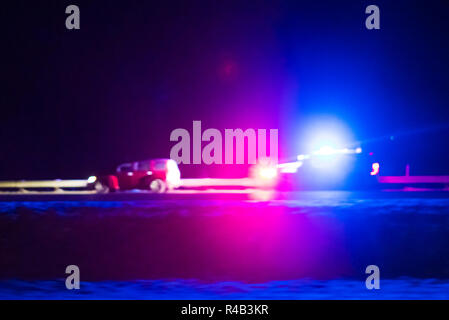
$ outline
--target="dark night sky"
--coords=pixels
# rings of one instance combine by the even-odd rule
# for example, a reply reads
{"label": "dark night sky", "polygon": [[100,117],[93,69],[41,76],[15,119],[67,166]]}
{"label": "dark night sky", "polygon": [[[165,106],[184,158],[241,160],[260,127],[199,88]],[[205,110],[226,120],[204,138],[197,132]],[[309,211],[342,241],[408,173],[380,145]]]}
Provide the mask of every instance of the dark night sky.
{"label": "dark night sky", "polygon": [[[261,1],[159,1],[75,1],[16,1],[1,5],[2,68],[1,121],[0,134],[1,152],[0,179],[82,177],[111,170],[119,163],[151,157],[168,157],[171,146],[169,135],[175,127],[191,130],[192,120],[201,120],[204,128],[279,128],[280,156],[287,157],[301,152],[298,143],[309,118],[315,115],[329,114],[343,120],[360,140],[434,127],[449,124],[449,43],[449,1],[274,1],[269,4]],[[432,168],[443,170],[449,161],[448,129],[426,134],[415,135],[402,143],[407,148],[420,146],[414,154],[414,162],[433,161]],[[81,30],[65,30],[65,7],[70,4],[79,5],[81,13]],[[377,4],[381,11],[381,30],[365,30],[365,6]]]}

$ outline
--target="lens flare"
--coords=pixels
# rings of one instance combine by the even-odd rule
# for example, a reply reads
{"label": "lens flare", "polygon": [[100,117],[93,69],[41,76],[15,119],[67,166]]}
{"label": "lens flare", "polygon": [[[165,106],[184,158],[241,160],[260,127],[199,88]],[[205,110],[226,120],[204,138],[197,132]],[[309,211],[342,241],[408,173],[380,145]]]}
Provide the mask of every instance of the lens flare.
{"label": "lens flare", "polygon": [[272,167],[271,166],[267,167],[260,167],[258,171],[259,177],[265,179],[273,179],[277,177],[277,171],[276,167]]}
{"label": "lens flare", "polygon": [[375,176],[373,175],[378,175],[380,167],[379,163],[373,163],[372,166],[372,172],[371,170],[370,175]]}

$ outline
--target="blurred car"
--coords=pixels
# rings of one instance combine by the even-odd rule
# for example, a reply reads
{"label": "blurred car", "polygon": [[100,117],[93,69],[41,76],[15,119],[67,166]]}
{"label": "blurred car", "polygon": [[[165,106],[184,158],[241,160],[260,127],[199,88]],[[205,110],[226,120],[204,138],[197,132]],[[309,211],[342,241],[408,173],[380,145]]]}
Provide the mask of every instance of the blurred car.
{"label": "blurred car", "polygon": [[296,159],[290,159],[277,165],[277,174],[271,174],[270,176],[276,189],[281,190],[369,190],[407,191],[449,190],[449,170],[447,164],[446,146],[433,142],[438,140],[438,133],[422,134],[418,137],[414,135],[402,137],[391,137],[365,142],[362,147],[337,149],[329,147],[323,147],[308,154],[298,155]]}
{"label": "blurred car", "polygon": [[180,186],[180,172],[177,163],[171,159],[150,159],[147,160],[121,164],[117,167],[115,175],[111,175],[100,177],[94,187],[97,192],[104,192],[122,190],[131,190],[136,189],[145,190],[149,190],[156,193],[162,193]]}
{"label": "blurred car", "polygon": [[372,173],[373,157],[363,153],[361,147],[353,148],[345,148],[337,149],[329,147],[323,147],[311,153],[298,155],[295,159],[288,159],[276,165],[264,166],[257,165],[253,171],[257,173],[255,176],[260,181],[266,181],[265,185],[280,190],[288,191],[291,190],[346,190],[357,189],[376,188],[378,184],[376,179]]}

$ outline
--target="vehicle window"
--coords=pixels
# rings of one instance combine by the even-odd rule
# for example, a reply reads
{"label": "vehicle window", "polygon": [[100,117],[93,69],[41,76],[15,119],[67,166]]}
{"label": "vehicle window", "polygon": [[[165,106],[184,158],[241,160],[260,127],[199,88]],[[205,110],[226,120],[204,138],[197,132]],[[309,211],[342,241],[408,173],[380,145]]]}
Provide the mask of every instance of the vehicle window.
{"label": "vehicle window", "polygon": [[132,172],[133,170],[133,165],[131,164],[123,164],[119,166],[117,170],[119,172]]}
{"label": "vehicle window", "polygon": [[154,170],[165,170],[166,168],[166,161],[164,160],[156,160],[158,161],[154,161]]}
{"label": "vehicle window", "polygon": [[137,170],[140,171],[149,171],[150,169],[150,162],[148,161],[141,161],[143,162],[138,162],[137,166]]}

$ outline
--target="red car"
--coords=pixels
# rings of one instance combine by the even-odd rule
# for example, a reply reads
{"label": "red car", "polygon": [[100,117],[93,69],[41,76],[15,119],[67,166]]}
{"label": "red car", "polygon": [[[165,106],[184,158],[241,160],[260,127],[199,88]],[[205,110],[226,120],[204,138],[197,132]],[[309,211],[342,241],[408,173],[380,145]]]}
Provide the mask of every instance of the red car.
{"label": "red car", "polygon": [[174,160],[168,159],[150,159],[152,160],[147,160],[129,163],[125,163],[118,166],[116,170],[116,175],[110,175],[99,179],[95,187],[96,190],[100,192],[104,192],[120,190],[130,190],[134,189],[149,190],[153,192],[160,193],[179,187],[180,183],[180,172],[177,164]]}

